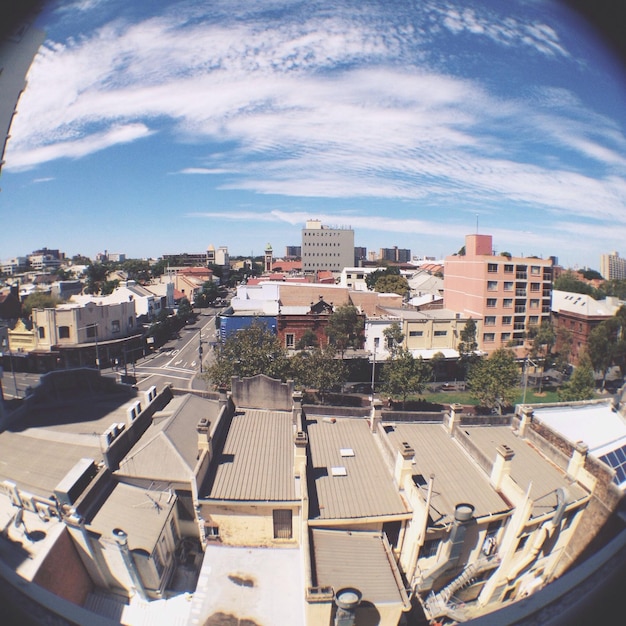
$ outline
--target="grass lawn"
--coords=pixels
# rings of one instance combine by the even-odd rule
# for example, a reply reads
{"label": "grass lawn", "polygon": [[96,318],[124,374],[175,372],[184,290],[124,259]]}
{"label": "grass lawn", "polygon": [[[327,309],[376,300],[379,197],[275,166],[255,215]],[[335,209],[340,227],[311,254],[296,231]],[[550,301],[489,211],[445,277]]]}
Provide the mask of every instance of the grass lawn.
{"label": "grass lawn", "polygon": [[[466,391],[444,392],[440,391],[436,392],[425,391],[420,397],[429,402],[437,404],[450,404],[455,403],[475,406],[479,403],[470,396],[470,392]],[[525,402],[528,404],[538,404],[559,402],[557,391],[555,388],[544,389],[540,394],[536,389],[527,388]],[[523,386],[517,389],[517,396],[512,405],[522,404],[524,395]],[[418,396],[411,396],[411,400],[417,400]],[[604,397],[598,394],[597,397]]]}

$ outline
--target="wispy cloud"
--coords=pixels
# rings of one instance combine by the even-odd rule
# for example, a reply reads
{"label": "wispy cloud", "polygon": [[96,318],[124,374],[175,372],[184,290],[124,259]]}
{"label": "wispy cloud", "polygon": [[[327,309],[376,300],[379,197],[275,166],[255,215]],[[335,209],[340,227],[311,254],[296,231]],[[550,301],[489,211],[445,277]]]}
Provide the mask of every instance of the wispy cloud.
{"label": "wispy cloud", "polygon": [[[421,203],[425,207],[449,205],[452,218],[479,208],[494,215],[518,207],[559,214],[560,218],[626,221],[626,141],[620,128],[609,118],[589,112],[572,90],[547,85],[505,96],[490,89],[487,82],[451,75],[432,59],[430,45],[440,32],[467,37],[509,50],[519,48],[563,64],[571,58],[556,29],[543,22],[445,2],[424,2],[424,9],[387,22],[384,3],[356,3],[332,12],[316,11],[318,4],[294,5],[294,12],[279,20],[269,20],[262,13],[271,3],[216,2],[177,4],[168,14],[134,23],[125,18],[106,23],[94,34],[62,42],[48,41],[34,63],[6,153],[6,170],[24,170],[59,158],[79,158],[117,144],[140,141],[154,133],[171,134],[180,142],[212,144],[205,157],[172,167],[180,174],[213,176],[216,188],[290,197],[387,199]],[[431,221],[367,217],[358,228],[398,232],[435,233]],[[274,212],[254,215],[256,220],[296,219]],[[208,213],[224,219],[250,219],[250,214]],[[100,3],[84,1],[83,10]]]}

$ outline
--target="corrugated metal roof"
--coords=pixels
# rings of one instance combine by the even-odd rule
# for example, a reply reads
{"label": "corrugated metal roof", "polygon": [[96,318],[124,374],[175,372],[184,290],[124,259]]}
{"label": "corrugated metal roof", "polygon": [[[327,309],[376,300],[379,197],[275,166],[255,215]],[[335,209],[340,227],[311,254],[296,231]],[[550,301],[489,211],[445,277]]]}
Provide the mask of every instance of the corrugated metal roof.
{"label": "corrugated metal roof", "polygon": [[[479,517],[493,513],[508,511],[510,507],[489,484],[489,477],[466,455],[459,448],[458,444],[441,424],[399,424],[393,424],[393,430],[389,430],[388,435],[396,450],[401,450],[403,442],[407,442],[415,452],[414,476],[421,475],[427,483],[431,474],[434,474],[434,486],[431,503],[431,517],[435,523],[441,521],[449,521],[453,519],[456,505],[460,503],[471,503],[475,508],[474,516]],[[424,483],[424,496],[428,487]],[[495,448],[491,456],[495,458]]]}
{"label": "corrugated metal roof", "polygon": [[[319,506],[319,519],[355,519],[372,516],[403,515],[408,514],[408,509],[394,485],[391,473],[383,458],[370,430],[368,421],[364,419],[332,418],[334,422],[327,418],[318,417],[307,420],[307,429],[309,436],[312,473]],[[345,468],[345,475],[333,475],[333,468]],[[343,449],[352,451],[354,456],[342,456]]]}
{"label": "corrugated metal roof", "polygon": [[131,550],[142,549],[152,553],[170,513],[176,502],[176,498],[169,493],[145,489],[118,482],[110,495],[87,526],[88,529],[101,533],[104,537],[113,541],[112,531],[116,528],[122,529],[128,536],[128,545]]}
{"label": "corrugated metal roof", "polygon": [[315,586],[331,586],[336,591],[346,587],[357,588],[362,594],[362,602],[370,602],[374,604],[389,603],[406,603],[406,595],[394,570],[393,560],[389,556],[383,542],[381,533],[312,529],[312,553],[316,575]]}
{"label": "corrugated metal roof", "polygon": [[524,492],[530,487],[530,497],[536,502],[531,515],[535,516],[548,513],[554,509],[556,505],[555,491],[561,487],[566,488],[568,493],[568,502],[574,502],[586,496],[586,491],[568,478],[564,472],[560,470],[536,451],[527,440],[519,438],[509,426],[494,426],[488,427],[472,426],[463,428],[469,435],[474,444],[489,458],[496,459],[496,446],[506,445],[514,451],[514,456],[511,462],[511,477]]}
{"label": "corrugated metal roof", "polygon": [[214,478],[209,493],[203,496],[214,499],[249,501],[291,501],[296,500],[294,472],[294,450],[292,416],[291,412],[285,412],[251,409],[234,415],[222,450],[216,451],[216,462]]}

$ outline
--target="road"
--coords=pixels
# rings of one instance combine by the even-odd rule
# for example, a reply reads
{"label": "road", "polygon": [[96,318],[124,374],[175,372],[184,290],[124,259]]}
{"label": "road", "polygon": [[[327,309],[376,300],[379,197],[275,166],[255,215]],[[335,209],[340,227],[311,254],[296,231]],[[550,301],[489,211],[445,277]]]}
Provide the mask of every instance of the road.
{"label": "road", "polygon": [[[160,349],[141,358],[134,364],[128,364],[127,374],[136,378],[136,387],[143,391],[155,385],[159,391],[168,383],[177,388],[205,390],[207,386],[200,376],[199,348],[202,344],[204,364],[210,362],[212,357],[212,346],[216,340],[215,318],[220,309],[207,309],[199,314],[195,323],[183,327],[176,338],[171,339]],[[36,387],[42,374],[5,371],[1,383],[5,400],[25,397],[27,388]],[[124,372],[123,368],[116,369],[108,368],[101,371],[103,375],[119,378]]]}

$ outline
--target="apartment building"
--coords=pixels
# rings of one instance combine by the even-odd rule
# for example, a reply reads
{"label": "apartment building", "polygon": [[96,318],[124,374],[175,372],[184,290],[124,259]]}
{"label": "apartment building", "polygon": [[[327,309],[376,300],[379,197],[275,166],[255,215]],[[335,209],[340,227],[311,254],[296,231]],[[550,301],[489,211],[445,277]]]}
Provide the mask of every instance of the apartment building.
{"label": "apartment building", "polygon": [[322,270],[327,270],[338,273],[345,267],[354,265],[354,231],[348,227],[333,227],[324,225],[318,220],[308,220],[302,231],[302,269],[305,274],[310,274]]}
{"label": "apartment building", "polygon": [[379,260],[383,260],[398,263],[407,263],[411,261],[411,249],[399,249],[396,245],[392,248],[380,248],[379,253]]}
{"label": "apartment building", "polygon": [[472,234],[465,237],[465,255],[451,255],[444,259],[444,307],[472,318],[482,319],[482,330],[477,339],[478,347],[488,354],[499,348],[509,346],[513,347],[518,357],[522,357],[526,334],[531,327],[550,321],[553,259],[542,259],[534,257],[517,257],[494,255],[491,235]]}
{"label": "apartment building", "polygon": [[620,257],[618,251],[613,251],[612,253],[601,255],[600,266],[600,272],[603,278],[607,280],[622,280],[626,279],[626,259]]}

